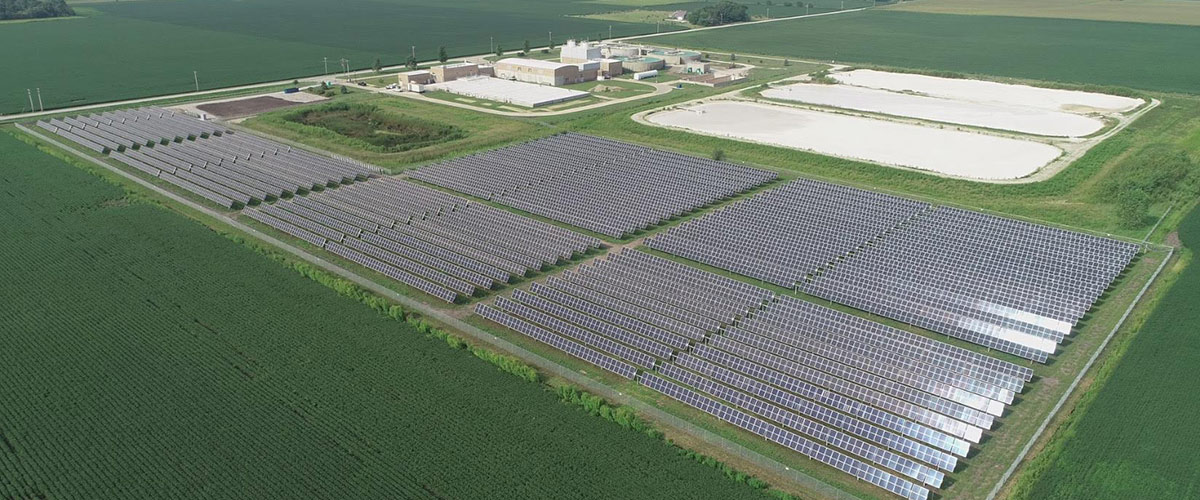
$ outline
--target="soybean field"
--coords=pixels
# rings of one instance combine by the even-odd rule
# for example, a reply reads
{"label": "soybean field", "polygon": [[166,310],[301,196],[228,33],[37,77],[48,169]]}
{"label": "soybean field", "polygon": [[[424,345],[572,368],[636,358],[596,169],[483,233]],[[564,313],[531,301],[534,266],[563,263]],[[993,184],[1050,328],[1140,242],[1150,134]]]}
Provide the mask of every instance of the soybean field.
{"label": "soybean field", "polygon": [[560,402],[554,394],[381,315],[196,222],[136,197],[0,130],[0,258],[5,286],[0,287],[0,491],[1,498],[609,498],[613,496],[749,498],[762,495],[648,437],[590,415]]}
{"label": "soybean field", "polygon": [[682,33],[649,39],[654,43],[741,54],[760,54],[853,64],[860,63],[1094,85],[1116,86],[1155,91],[1200,93],[1200,54],[1179,48],[1200,46],[1200,28],[1160,24],[966,15],[935,14],[872,9],[867,11],[715,30]]}

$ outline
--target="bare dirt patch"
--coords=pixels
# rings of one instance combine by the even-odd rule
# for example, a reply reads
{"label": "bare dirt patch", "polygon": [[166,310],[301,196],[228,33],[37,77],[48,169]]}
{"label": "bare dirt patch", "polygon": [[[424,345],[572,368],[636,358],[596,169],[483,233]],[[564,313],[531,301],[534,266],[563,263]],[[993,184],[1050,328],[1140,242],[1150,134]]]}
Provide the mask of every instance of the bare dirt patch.
{"label": "bare dirt patch", "polygon": [[271,96],[261,96],[245,99],[198,105],[197,109],[211,115],[223,118],[233,118],[249,116],[287,107],[295,106],[303,103],[286,100]]}

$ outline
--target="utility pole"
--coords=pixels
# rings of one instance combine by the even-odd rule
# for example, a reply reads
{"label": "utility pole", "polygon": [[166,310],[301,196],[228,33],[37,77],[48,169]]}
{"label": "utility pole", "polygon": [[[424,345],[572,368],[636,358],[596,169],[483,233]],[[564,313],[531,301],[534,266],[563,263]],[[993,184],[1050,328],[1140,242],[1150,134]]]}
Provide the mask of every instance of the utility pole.
{"label": "utility pole", "polygon": [[193,74],[194,74],[195,88],[197,92],[199,91],[198,78],[198,73],[194,69]]}
{"label": "utility pole", "polygon": [[553,44],[552,31],[548,31],[548,43],[547,47],[549,48],[553,46]]}
{"label": "utility pole", "polygon": [[30,107],[30,112],[32,112],[35,110],[32,98],[32,94],[31,90],[27,88],[27,95],[29,99]]}
{"label": "utility pole", "polygon": [[770,6],[766,7],[766,18],[769,19],[770,19]]}
{"label": "utility pole", "polygon": [[415,46],[414,44],[411,48],[411,55],[415,60]]}
{"label": "utility pole", "polygon": [[609,28],[609,35],[608,39],[610,40],[613,38],[612,35],[612,25],[609,25],[608,30]]}
{"label": "utility pole", "polygon": [[40,111],[44,111],[44,107],[41,94],[40,92],[40,88],[37,88],[38,102]]}
{"label": "utility pole", "polygon": [[328,77],[328,64],[327,57],[323,57],[324,69],[324,75]]}
{"label": "utility pole", "polygon": [[489,48],[489,53],[495,53],[494,37],[489,37],[489,44],[490,50]]}

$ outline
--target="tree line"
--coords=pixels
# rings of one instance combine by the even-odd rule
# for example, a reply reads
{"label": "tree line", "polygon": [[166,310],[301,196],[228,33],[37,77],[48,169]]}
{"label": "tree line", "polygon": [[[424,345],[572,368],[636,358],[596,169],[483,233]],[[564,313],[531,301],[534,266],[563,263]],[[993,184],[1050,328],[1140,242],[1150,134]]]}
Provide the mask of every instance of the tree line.
{"label": "tree line", "polygon": [[748,6],[727,0],[724,0],[714,5],[708,6],[689,12],[686,17],[687,21],[692,24],[702,26],[713,26],[739,22],[749,21]]}
{"label": "tree line", "polygon": [[63,0],[0,0],[0,20],[31,19],[73,16],[77,13]]}

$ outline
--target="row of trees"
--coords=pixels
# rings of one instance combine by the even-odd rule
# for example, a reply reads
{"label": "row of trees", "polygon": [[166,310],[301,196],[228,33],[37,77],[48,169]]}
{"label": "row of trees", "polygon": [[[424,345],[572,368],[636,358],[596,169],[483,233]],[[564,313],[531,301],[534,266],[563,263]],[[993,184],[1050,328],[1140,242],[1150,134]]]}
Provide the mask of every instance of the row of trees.
{"label": "row of trees", "polygon": [[692,11],[687,14],[687,21],[692,24],[702,26],[714,26],[732,23],[749,21],[750,19],[747,6],[742,4],[726,0],[722,0],[716,4],[697,9]]}
{"label": "row of trees", "polygon": [[70,16],[76,15],[74,10],[63,0],[0,0],[0,20],[48,18]]}

